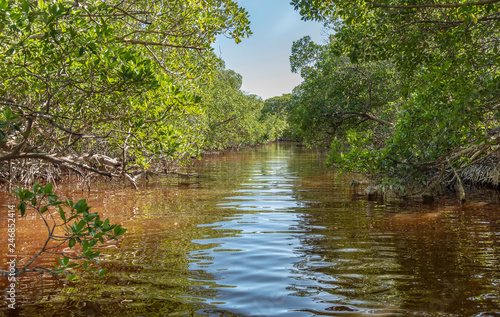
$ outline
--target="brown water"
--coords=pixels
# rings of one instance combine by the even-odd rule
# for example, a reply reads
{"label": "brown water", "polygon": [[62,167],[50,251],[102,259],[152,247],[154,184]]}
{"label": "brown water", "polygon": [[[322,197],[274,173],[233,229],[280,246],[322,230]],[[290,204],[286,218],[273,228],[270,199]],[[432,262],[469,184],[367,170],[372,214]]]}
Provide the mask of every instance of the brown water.
{"label": "brown water", "polygon": [[[480,316],[500,316],[500,203],[496,194],[479,196],[483,203],[456,204],[454,200],[444,200],[425,205],[410,202],[388,203],[369,201],[333,175],[323,165],[324,158],[316,152],[287,144],[267,146],[209,158],[192,168],[201,177],[187,179],[175,177],[158,179],[142,185],[143,190],[137,193],[127,186],[101,184],[86,194],[65,189],[60,192],[77,199],[86,197],[95,210],[128,228],[128,232],[119,243],[107,244],[102,264],[111,271],[102,278],[60,288],[55,282],[45,279],[43,297],[39,280],[29,277],[22,279],[18,292],[18,315],[23,316]],[[36,217],[18,221],[18,252],[21,257],[31,255],[43,241],[40,236],[43,229]],[[6,220],[0,217],[0,248],[6,245]],[[11,199],[0,195],[0,212],[4,215]],[[5,301],[0,301],[1,312],[8,314]],[[45,259],[39,264],[49,264],[52,259]]]}

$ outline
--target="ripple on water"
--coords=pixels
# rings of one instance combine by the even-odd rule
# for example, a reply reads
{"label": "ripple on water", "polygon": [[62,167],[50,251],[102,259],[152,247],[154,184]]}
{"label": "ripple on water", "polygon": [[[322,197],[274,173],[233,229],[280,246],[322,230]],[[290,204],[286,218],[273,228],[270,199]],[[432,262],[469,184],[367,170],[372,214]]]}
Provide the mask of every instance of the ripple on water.
{"label": "ripple on water", "polygon": [[[217,305],[221,308],[241,313],[253,311],[252,315],[266,315],[275,316],[286,315],[293,316],[298,312],[288,313],[288,309],[299,308],[312,304],[311,294],[318,295],[318,290],[311,291],[310,288],[316,286],[310,281],[301,279],[300,273],[294,271],[295,265],[303,261],[304,255],[300,250],[301,246],[300,236],[304,234],[303,230],[296,230],[303,214],[297,213],[256,213],[239,215],[239,218],[217,223],[217,229],[235,230],[234,236],[222,238],[201,239],[193,241],[202,244],[218,244],[216,248],[191,252],[190,257],[195,260],[200,254],[204,257],[210,256],[214,262],[208,267],[201,267],[200,263],[195,261],[191,263],[191,270],[203,269],[217,279],[222,279],[224,284],[235,286],[230,289],[224,289],[217,295],[217,301],[226,303]],[[290,289],[289,285],[294,285],[294,289]],[[228,250],[221,253],[221,249]],[[302,291],[298,292],[299,287]]]}
{"label": "ripple on water", "polygon": [[[151,191],[142,202],[125,208],[119,199],[108,204],[119,206],[114,216],[125,214],[131,219],[129,231],[120,243],[108,249],[113,255],[106,258],[110,273],[100,282],[90,282],[100,295],[104,287],[111,294],[103,305],[107,310],[126,317],[137,310],[137,315],[193,316],[200,315],[223,316],[285,316],[289,317],[330,316],[497,316],[500,305],[499,209],[494,206],[481,212],[484,205],[472,208],[460,206],[442,208],[438,202],[430,205],[386,204],[366,200],[324,172],[322,159],[318,154],[291,147],[277,147],[237,154],[235,161],[225,160],[208,162],[208,178],[200,177],[201,187]],[[61,308],[45,312],[48,305],[44,304],[44,316],[51,316]],[[167,199],[159,204],[158,195]],[[21,285],[32,285],[23,280]]]}

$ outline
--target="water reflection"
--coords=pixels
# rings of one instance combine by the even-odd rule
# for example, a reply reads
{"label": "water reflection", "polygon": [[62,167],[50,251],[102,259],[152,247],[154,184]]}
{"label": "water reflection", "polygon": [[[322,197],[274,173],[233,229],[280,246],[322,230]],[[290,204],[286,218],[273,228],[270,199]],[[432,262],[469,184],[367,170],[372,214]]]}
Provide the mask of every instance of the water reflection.
{"label": "water reflection", "polygon": [[[255,316],[372,315],[395,316],[426,316],[431,314],[447,316],[480,314],[490,315],[495,313],[500,301],[499,286],[499,250],[498,205],[491,202],[489,212],[483,212],[488,204],[464,206],[448,205],[444,202],[425,206],[397,203],[386,205],[380,203],[356,199],[347,187],[331,182],[321,168],[305,168],[304,160],[300,160],[300,168],[296,168],[297,161],[287,156],[277,156],[255,163],[249,177],[234,190],[218,207],[234,209],[236,215],[211,224],[212,232],[202,239],[193,241],[206,248],[189,254],[191,261],[189,268],[194,271],[206,273],[212,283],[209,287],[218,291],[208,302],[218,306],[218,313],[226,311]],[[485,219],[480,220],[469,217],[478,206]],[[198,313],[214,314],[212,310],[202,310]],[[215,234],[222,229],[225,235]],[[475,292],[483,295],[469,296]]]}
{"label": "water reflection", "polygon": [[[130,229],[120,243],[107,246],[103,265],[111,272],[103,278],[68,286],[61,292],[55,283],[47,282],[43,298],[38,281],[28,277],[23,280],[21,316],[84,316],[91,312],[96,316],[405,316],[496,316],[500,312],[500,210],[498,197],[482,197],[483,203],[460,205],[445,200],[429,205],[368,201],[324,168],[320,154],[290,145],[273,145],[209,158],[191,169],[201,177],[190,179],[171,178],[151,180],[138,194],[132,188],[115,184],[95,187],[86,197],[94,209]],[[20,229],[19,238],[25,254],[33,252],[42,241],[37,235],[36,219],[31,219]],[[63,193],[73,198],[81,198],[82,192],[68,189]],[[4,244],[5,227],[0,217],[0,246]],[[6,204],[0,195],[0,212],[5,212]],[[6,311],[0,299],[1,312]]]}
{"label": "water reflection", "polygon": [[[383,296],[392,288],[382,281],[375,283],[361,274],[372,267],[384,266],[386,280],[390,281],[394,277],[387,273],[398,268],[392,250],[384,245],[378,249],[372,244],[361,243],[355,247],[346,248],[342,236],[332,240],[337,247],[328,251],[320,245],[326,240],[327,228],[322,224],[315,224],[310,212],[314,210],[314,205],[321,204],[321,212],[325,212],[325,202],[317,201],[317,197],[308,198],[304,194],[312,184],[289,167],[289,156],[274,156],[263,162],[256,163],[248,180],[242,183],[233,193],[242,195],[225,197],[229,202],[219,203],[220,207],[246,212],[212,224],[214,237],[210,236],[194,241],[207,248],[190,253],[191,263],[189,268],[194,271],[203,272],[215,283],[209,287],[217,289],[217,294],[209,302],[219,307],[219,311],[228,311],[255,316],[309,316],[313,314],[346,313],[368,313],[367,307],[381,308],[377,301],[353,301],[351,297],[357,290],[352,288],[357,284],[364,284],[363,292]],[[353,272],[335,271],[342,266],[350,266]],[[223,229],[224,235],[216,234]],[[382,257],[374,255],[382,252]]]}
{"label": "water reflection", "polygon": [[[256,162],[251,170],[249,179],[242,183],[232,196],[224,197],[227,201],[217,206],[245,212],[212,224],[213,231],[225,231],[224,235],[214,234],[218,237],[208,237],[193,241],[208,248],[189,253],[191,262],[190,269],[208,274],[218,284],[209,286],[218,290],[216,295],[209,303],[218,306],[218,312],[226,310],[237,313],[258,316],[308,316],[310,313],[299,313],[300,308],[311,306],[314,299],[308,295],[318,295],[313,283],[308,282],[296,268],[307,260],[302,241],[308,231],[302,226],[304,214],[293,211],[301,205],[293,193],[299,179],[294,171],[290,171],[287,164],[288,156],[274,156],[263,162]],[[300,296],[301,302],[289,295]],[[200,313],[213,311],[204,309]]]}

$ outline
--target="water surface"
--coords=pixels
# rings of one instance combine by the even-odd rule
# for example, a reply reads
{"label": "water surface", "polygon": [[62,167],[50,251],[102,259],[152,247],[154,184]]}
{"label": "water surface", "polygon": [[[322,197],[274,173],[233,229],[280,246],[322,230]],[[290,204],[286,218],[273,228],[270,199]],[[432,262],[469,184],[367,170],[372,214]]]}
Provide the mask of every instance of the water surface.
{"label": "water surface", "polygon": [[[497,194],[478,196],[482,202],[460,206],[452,198],[425,205],[418,203],[369,201],[343,179],[337,179],[323,164],[324,158],[318,153],[289,144],[275,145],[210,157],[192,167],[201,177],[195,178],[172,177],[152,180],[138,193],[124,185],[98,185],[85,195],[94,209],[130,229],[120,242],[107,244],[102,265],[111,271],[103,278],[67,286],[61,291],[55,282],[46,279],[43,296],[39,280],[27,276],[22,282],[20,315],[29,316],[363,316],[500,316],[500,208]],[[36,219],[27,219],[19,234],[21,254],[29,255],[43,241],[31,228],[37,228]],[[81,191],[62,190],[67,195],[82,198]],[[0,241],[3,246],[5,224],[0,222]],[[6,212],[7,197],[2,199],[1,211]]]}

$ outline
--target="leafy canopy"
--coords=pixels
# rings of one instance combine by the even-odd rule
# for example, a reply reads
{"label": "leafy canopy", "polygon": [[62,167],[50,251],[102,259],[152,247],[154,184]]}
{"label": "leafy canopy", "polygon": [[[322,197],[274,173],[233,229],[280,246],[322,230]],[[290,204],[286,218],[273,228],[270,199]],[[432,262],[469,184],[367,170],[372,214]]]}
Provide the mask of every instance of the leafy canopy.
{"label": "leafy canopy", "polygon": [[[388,100],[382,92],[377,92],[383,101],[379,110],[392,125],[383,135],[376,129],[360,125],[351,126],[348,135],[335,134],[338,138],[333,144],[329,162],[355,170],[377,172],[388,173],[401,179],[426,177],[428,171],[445,167],[448,175],[454,178],[453,167],[460,172],[472,163],[492,153],[498,142],[493,132],[498,125],[498,109],[499,99],[498,88],[500,58],[498,46],[500,1],[492,0],[479,1],[443,0],[438,2],[421,0],[409,1],[397,0],[371,1],[365,0],[341,1],[293,0],[292,3],[305,20],[318,20],[334,30],[326,55],[316,57],[313,53],[316,46],[302,40],[303,54],[292,54],[292,68],[310,64],[310,58],[314,56],[316,64],[301,70],[306,80],[303,86],[315,82],[313,73],[323,68],[322,64],[331,59],[346,58],[357,67],[392,65],[393,82],[397,82],[396,86],[388,85],[395,91]],[[318,85],[317,97],[332,89],[350,110],[355,108],[348,93],[363,83],[362,78],[355,78],[344,87],[337,84],[337,80],[322,73],[316,78],[324,78],[326,85]],[[324,112],[331,104],[322,104],[319,100],[300,104],[307,109],[316,107]],[[302,99],[309,90],[302,91],[299,86],[297,93]],[[338,115],[327,123],[336,122]],[[319,131],[328,131],[320,126]]]}

